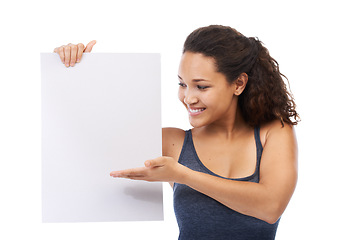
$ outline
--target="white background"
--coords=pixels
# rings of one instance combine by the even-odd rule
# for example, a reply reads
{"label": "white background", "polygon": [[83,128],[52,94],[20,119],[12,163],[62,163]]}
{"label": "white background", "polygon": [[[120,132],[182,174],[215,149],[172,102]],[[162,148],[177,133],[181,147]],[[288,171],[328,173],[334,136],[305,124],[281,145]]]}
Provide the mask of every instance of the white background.
{"label": "white background", "polygon": [[299,143],[299,182],[295,193],[279,225],[277,239],[340,239],[339,222],[341,196],[340,191],[340,119],[339,101],[340,75],[340,23],[339,5],[338,1],[199,1],[149,1],[69,1],[2,1],[0,8],[1,40],[0,77],[0,215],[0,239],[20,239],[26,237],[43,239],[176,239],[178,232],[173,212],[171,190],[165,184],[165,222],[87,223],[59,224],[41,224],[41,162],[40,78],[39,52],[52,52],[55,46],[70,43],[87,42],[94,39],[98,41],[94,48],[94,52],[160,52],[162,56],[162,125],[189,129],[186,113],[177,99],[177,70],[183,42],[188,34],[198,27],[214,24],[230,25],[247,36],[256,36],[265,43],[273,57],[279,62],[281,71],[289,78],[302,120],[296,129]]}

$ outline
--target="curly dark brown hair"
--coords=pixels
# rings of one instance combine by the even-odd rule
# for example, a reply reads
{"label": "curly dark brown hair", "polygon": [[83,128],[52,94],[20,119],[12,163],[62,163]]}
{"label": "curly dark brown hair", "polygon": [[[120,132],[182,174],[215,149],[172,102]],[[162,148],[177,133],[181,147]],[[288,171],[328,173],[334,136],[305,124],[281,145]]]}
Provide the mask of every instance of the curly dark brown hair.
{"label": "curly dark brown hair", "polygon": [[276,119],[281,120],[283,127],[285,122],[291,125],[296,125],[300,119],[298,114],[295,109],[296,107],[293,96],[284,83],[283,78],[287,79],[284,75],[280,73],[277,61],[270,56],[269,52],[257,38],[251,37],[246,37],[231,27],[218,25],[211,25],[211,26],[199,28],[192,32],[187,38],[184,44],[183,53],[187,52],[199,53],[215,59],[217,71],[224,74],[227,79],[231,84],[234,81],[243,73],[248,74],[248,82],[245,89],[238,99],[238,103],[244,119],[250,126],[258,126]]}

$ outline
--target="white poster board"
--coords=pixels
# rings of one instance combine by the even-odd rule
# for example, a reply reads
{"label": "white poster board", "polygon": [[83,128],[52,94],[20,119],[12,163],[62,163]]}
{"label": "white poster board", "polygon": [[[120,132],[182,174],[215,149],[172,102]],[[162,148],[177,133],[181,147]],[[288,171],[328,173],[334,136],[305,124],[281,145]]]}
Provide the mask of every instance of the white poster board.
{"label": "white poster board", "polygon": [[66,68],[61,62],[58,55],[54,53],[41,53],[42,100],[42,212],[43,222],[82,222],[163,220],[162,184],[136,181],[124,179],[115,179],[109,176],[111,171],[143,166],[145,160],[152,159],[162,155],[161,120],[161,91],[160,54],[142,54],[124,53],[120,54],[106,53],[92,53],[84,54],[81,62],[74,67]]}

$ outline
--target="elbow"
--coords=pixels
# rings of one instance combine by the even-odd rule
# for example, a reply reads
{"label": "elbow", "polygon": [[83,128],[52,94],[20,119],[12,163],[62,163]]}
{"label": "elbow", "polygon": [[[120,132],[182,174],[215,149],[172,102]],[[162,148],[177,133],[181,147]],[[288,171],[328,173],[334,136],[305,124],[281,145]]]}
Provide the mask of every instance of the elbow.
{"label": "elbow", "polygon": [[267,210],[263,216],[263,218],[262,220],[270,224],[275,224],[279,219],[283,213],[284,211],[283,207],[279,204],[272,204],[273,206],[267,209]]}
{"label": "elbow", "polygon": [[281,216],[282,215],[274,215],[270,216],[270,215],[266,217],[262,220],[268,223],[269,224],[275,224]]}
{"label": "elbow", "polygon": [[271,204],[271,205],[274,205],[271,207],[269,206],[270,204],[268,205],[266,206],[264,206],[261,208],[255,213],[254,214],[246,213],[244,214],[252,216],[261,220],[269,224],[274,224],[278,221],[281,216],[283,212],[280,207],[278,207],[274,206],[276,204]]}

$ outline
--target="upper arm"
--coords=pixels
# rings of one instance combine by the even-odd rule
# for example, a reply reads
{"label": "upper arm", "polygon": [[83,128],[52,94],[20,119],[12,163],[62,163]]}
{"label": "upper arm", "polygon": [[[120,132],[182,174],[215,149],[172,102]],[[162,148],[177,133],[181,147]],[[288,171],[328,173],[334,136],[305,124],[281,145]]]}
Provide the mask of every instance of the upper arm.
{"label": "upper arm", "polygon": [[283,212],[287,205],[294,191],[297,180],[297,162],[298,154],[296,138],[293,126],[285,124],[283,128],[279,121],[275,121],[266,126],[265,125],[266,131],[265,140],[262,154],[260,170],[260,184],[262,184],[270,190],[275,201],[278,205],[279,211]]}
{"label": "upper arm", "polygon": [[179,158],[181,151],[185,135],[185,131],[181,129],[175,128],[163,128],[162,131],[162,155],[172,157],[176,160]]}
{"label": "upper arm", "polygon": [[[182,148],[183,142],[185,137],[185,133],[186,132],[181,129],[175,128],[163,128],[162,131],[162,155],[171,157],[178,161]],[[173,187],[174,183],[170,182],[171,187]]]}

